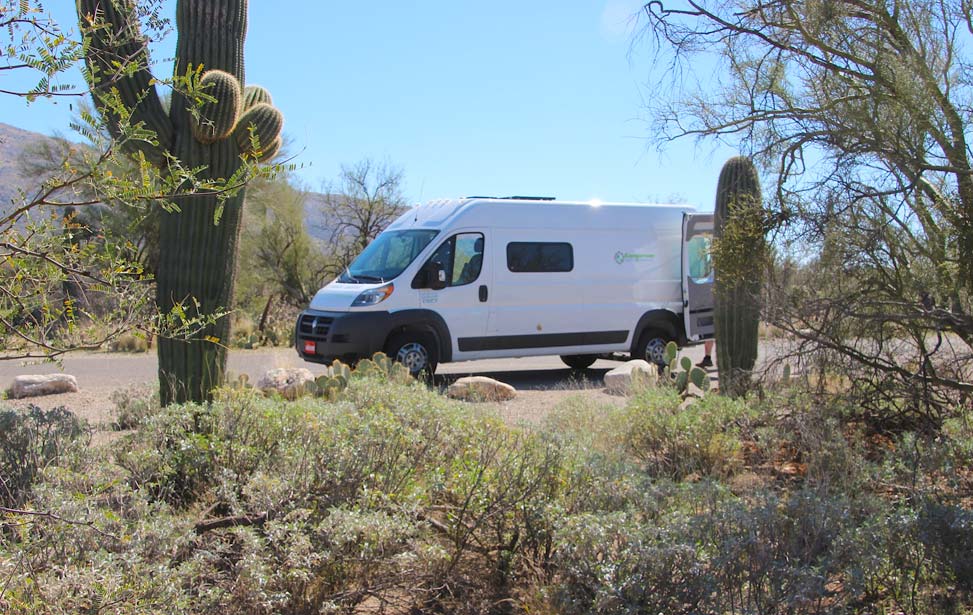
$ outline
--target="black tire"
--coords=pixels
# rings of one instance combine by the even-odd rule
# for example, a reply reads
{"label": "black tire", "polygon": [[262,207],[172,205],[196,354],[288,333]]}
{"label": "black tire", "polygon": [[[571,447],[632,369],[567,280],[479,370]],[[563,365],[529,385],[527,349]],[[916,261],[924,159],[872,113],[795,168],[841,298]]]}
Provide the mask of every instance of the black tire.
{"label": "black tire", "polygon": [[561,355],[560,358],[565,365],[575,370],[584,370],[591,366],[597,359],[597,355]]}
{"label": "black tire", "polygon": [[665,347],[672,340],[665,332],[660,329],[647,329],[643,333],[636,348],[636,352],[633,355],[633,359],[643,359],[660,367],[666,366],[665,357]]}
{"label": "black tire", "polygon": [[412,375],[418,377],[424,373],[428,378],[433,375],[438,364],[438,351],[435,338],[430,333],[419,331],[406,332],[397,334],[390,338],[386,346],[386,354],[392,359],[401,363],[407,367]]}

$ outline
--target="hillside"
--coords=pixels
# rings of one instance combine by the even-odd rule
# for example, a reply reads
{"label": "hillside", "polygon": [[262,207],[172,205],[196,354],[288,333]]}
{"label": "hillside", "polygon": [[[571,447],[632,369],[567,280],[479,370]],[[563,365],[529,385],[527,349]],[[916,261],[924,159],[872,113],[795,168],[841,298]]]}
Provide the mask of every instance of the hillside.
{"label": "hillside", "polygon": [[[0,212],[9,211],[14,205],[15,201],[20,202],[20,189],[30,194],[31,189],[36,189],[40,182],[38,178],[32,177],[24,171],[22,162],[30,153],[46,142],[53,144],[56,138],[25,130],[0,122]],[[330,234],[324,222],[324,218],[320,212],[325,195],[308,191],[304,207],[305,215],[305,223],[309,233],[317,239],[326,240]]]}
{"label": "hillside", "polygon": [[21,161],[29,150],[38,143],[51,138],[40,134],[23,130],[0,122],[0,210],[6,211],[11,207],[13,200],[18,199],[19,189],[28,190],[38,184],[34,178],[26,177],[20,166]]}

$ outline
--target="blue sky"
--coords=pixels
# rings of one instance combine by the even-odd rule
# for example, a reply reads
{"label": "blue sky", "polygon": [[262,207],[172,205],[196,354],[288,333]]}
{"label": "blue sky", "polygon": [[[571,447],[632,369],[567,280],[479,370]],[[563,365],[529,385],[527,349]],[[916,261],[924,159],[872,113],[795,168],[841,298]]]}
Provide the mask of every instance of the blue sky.
{"label": "blue sky", "polygon": [[[314,2],[251,1],[247,54],[247,81],[268,87],[283,114],[302,182],[313,191],[337,176],[341,164],[352,164],[365,157],[388,160],[404,170],[404,192],[410,201],[469,195],[543,194],[567,200],[644,201],[680,199],[710,211],[720,166],[735,150],[689,140],[667,146],[661,155],[650,141],[650,127],[643,101],[649,94],[650,53],[646,47],[631,47],[630,16],[639,9],[639,0],[496,0],[486,4],[450,0]],[[0,97],[3,122],[44,133],[68,132],[69,102],[37,101],[31,104],[9,97]],[[73,1],[46,2],[59,22],[73,20]],[[172,52],[174,38],[156,50],[156,60]],[[81,78],[73,75],[66,80],[78,84]]]}

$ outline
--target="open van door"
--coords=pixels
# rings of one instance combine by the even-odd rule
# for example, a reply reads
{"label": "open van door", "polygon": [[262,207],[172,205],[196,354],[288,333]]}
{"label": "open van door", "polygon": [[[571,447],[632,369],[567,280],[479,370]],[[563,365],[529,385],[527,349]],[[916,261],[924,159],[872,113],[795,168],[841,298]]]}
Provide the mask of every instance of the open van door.
{"label": "open van door", "polygon": [[683,221],[682,269],[682,283],[685,331],[688,339],[692,342],[715,336],[713,283],[714,277],[711,247],[713,238],[714,220],[713,214],[703,214],[685,213]]}

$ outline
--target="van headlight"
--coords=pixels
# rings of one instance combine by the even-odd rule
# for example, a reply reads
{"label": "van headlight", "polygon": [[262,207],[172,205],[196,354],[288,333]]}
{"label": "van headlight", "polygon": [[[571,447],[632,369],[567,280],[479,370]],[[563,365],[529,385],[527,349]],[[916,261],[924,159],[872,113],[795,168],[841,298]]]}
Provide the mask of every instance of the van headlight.
{"label": "van headlight", "polygon": [[390,283],[380,287],[364,291],[352,302],[352,307],[372,306],[382,302],[390,296],[394,290],[394,284]]}

